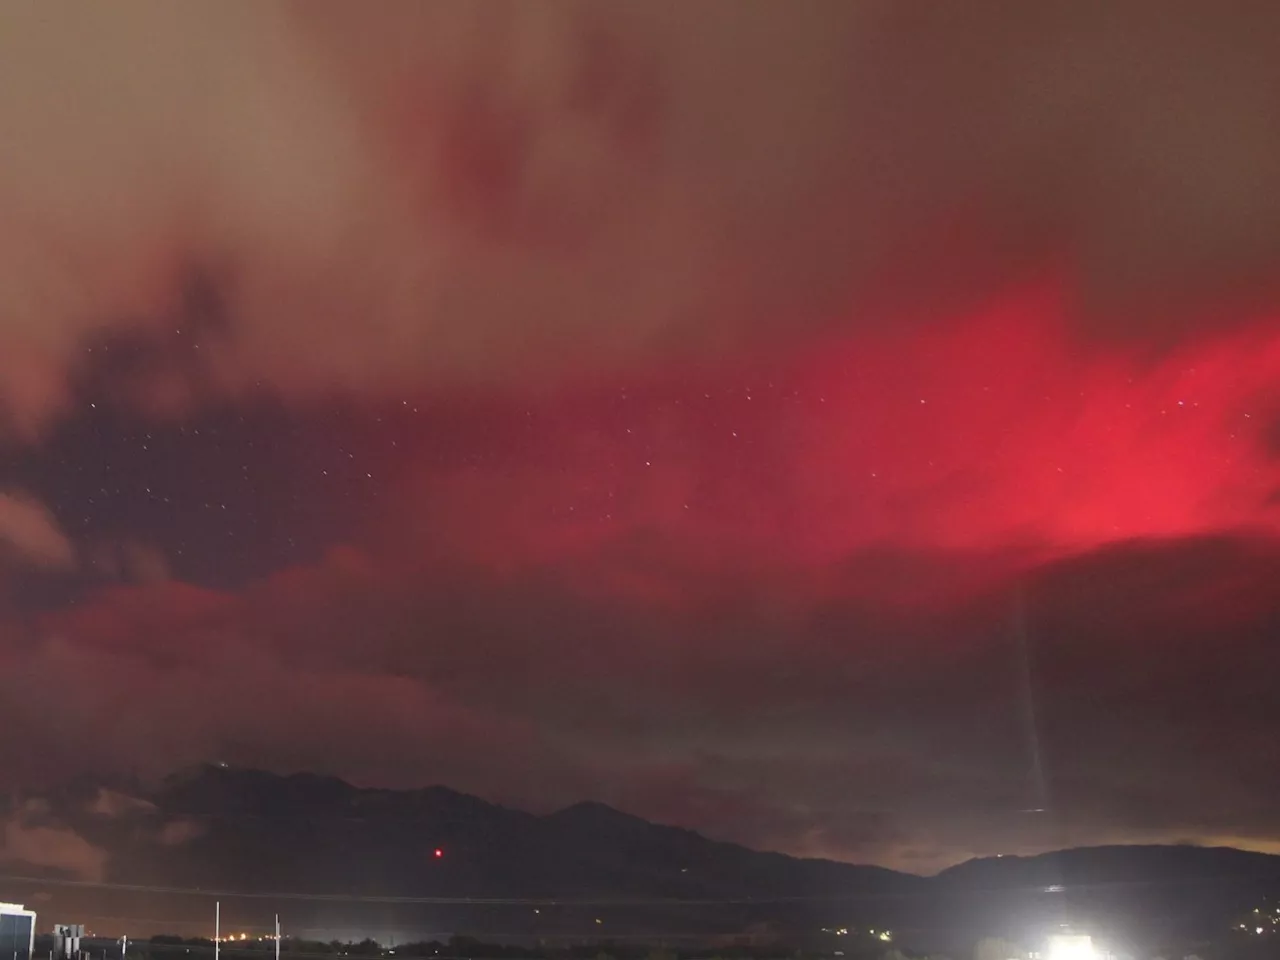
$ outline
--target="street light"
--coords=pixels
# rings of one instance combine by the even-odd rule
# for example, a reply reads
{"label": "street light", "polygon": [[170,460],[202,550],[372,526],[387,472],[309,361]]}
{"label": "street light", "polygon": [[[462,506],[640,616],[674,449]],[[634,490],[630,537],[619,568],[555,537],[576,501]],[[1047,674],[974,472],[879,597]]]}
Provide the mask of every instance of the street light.
{"label": "street light", "polygon": [[1092,942],[1092,938],[1088,935],[1056,934],[1049,938],[1047,954],[1048,960],[1099,960],[1100,955]]}

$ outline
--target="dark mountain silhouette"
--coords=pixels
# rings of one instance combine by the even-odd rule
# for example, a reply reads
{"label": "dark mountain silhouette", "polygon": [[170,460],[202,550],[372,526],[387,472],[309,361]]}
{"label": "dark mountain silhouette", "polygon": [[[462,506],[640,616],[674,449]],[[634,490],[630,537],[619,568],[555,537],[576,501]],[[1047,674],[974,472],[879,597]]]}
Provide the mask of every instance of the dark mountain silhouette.
{"label": "dark mountain silhouette", "polygon": [[1013,932],[1028,936],[1027,931],[1062,923],[1075,924],[1082,920],[1117,943],[1155,945],[1155,952],[1193,951],[1212,941],[1219,941],[1256,909],[1275,902],[1280,892],[1280,857],[1230,848],[1183,845],[1126,845],[1067,849],[1029,857],[1007,856],[971,860],[942,872],[932,879],[936,923],[954,931],[967,920],[971,926],[1000,924],[1000,917],[1021,918],[1021,931],[1015,920]]}
{"label": "dark mountain silhouette", "polygon": [[1263,880],[1280,877],[1280,857],[1230,848],[1183,845],[1132,845],[1074,848],[1029,857],[1009,856],[974,859],[937,874],[936,881],[944,886],[995,889],[1052,885],[1088,885],[1118,887],[1133,885],[1221,882],[1234,879]]}
{"label": "dark mountain silhouette", "polygon": [[[276,911],[295,936],[409,941],[461,933],[497,939],[728,938],[747,935],[857,956],[883,953],[882,931],[893,929],[893,942],[924,949],[968,950],[976,938],[991,934],[1032,942],[1060,923],[1089,926],[1116,942],[1185,945],[1224,934],[1236,918],[1280,890],[1280,858],[1235,850],[1174,846],[1085,848],[1035,856],[974,860],[926,878],[875,867],[789,857],[708,839],[690,830],[658,825],[598,803],[581,803],[543,817],[512,810],[440,786],[407,791],[356,788],[336,778],[307,774],[285,776],[213,765],[187,770],[146,791],[133,784],[105,787],[83,782],[8,811],[27,827],[70,832],[106,854],[102,887],[0,880],[0,899],[35,902],[48,922],[78,922],[132,932],[212,933],[212,901],[221,899],[226,931],[267,932]],[[76,867],[65,857],[40,863],[8,863],[2,873],[74,880]]]}

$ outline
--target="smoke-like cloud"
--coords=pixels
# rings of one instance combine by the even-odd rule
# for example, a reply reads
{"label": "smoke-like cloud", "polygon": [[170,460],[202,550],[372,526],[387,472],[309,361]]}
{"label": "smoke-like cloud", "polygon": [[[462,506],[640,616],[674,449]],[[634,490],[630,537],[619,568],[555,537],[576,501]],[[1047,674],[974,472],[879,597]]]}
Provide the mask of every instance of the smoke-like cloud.
{"label": "smoke-like cloud", "polygon": [[143,813],[154,813],[156,809],[154,804],[114,790],[99,788],[92,799],[86,806],[87,813],[110,819],[124,818]]}
{"label": "smoke-like cloud", "polygon": [[[751,333],[785,338],[816,320],[884,324],[909,304],[969,296],[1028,273],[1053,271],[1082,316],[1124,315],[1124,328],[1169,325],[1193,302],[1223,321],[1263,303],[1280,244],[1280,194],[1271,175],[1280,159],[1276,9],[1244,0],[1206,8],[1191,0],[1021,4],[999,0],[922,8],[881,0],[780,5],[767,0],[709,0],[696,6],[653,0],[439,6],[392,0],[372,10],[288,0],[250,5],[135,0],[110,8],[9,6],[0,33],[0,383],[13,424],[32,427],[72,400],[67,375],[103,364],[131,384],[130,399],[164,411],[207,388],[272,383],[291,393],[343,387],[390,391],[425,382],[590,369],[663,349],[720,348]],[[211,277],[221,304],[183,295],[193,271]]]}
{"label": "smoke-like cloud", "polygon": [[24,495],[0,491],[0,560],[18,561],[44,567],[66,567],[74,559],[74,549],[49,512],[42,504]]}
{"label": "smoke-like cloud", "polygon": [[104,879],[108,853],[87,840],[71,828],[55,822],[44,822],[42,804],[35,802],[22,806],[0,825],[0,863],[25,868],[47,869],[68,875],[79,880],[98,882]]}

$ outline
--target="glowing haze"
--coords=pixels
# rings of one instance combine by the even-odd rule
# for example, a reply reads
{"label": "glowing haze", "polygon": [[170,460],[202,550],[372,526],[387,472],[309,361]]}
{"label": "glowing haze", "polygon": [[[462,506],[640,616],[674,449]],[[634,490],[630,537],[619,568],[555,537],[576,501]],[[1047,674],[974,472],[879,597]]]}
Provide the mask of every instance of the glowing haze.
{"label": "glowing haze", "polygon": [[[1271,315],[1280,226],[1277,11],[1263,4],[996,2],[919,9],[890,1],[612,0],[452,5],[131,1],[113,8],[10,6],[0,25],[0,390],[5,414],[0,503],[0,721],[25,735],[0,741],[0,785],[44,786],[70,772],[150,775],[213,756],[394,786],[439,782],[538,810],[588,797],[755,845],[927,869],[975,854],[1104,841],[1185,839],[1274,846],[1280,825],[1264,801],[1280,784],[1254,762],[1279,717],[1264,678],[1275,671],[1280,335]],[[78,695],[55,723],[26,691],[70,684]],[[11,820],[25,851],[46,834]]]}

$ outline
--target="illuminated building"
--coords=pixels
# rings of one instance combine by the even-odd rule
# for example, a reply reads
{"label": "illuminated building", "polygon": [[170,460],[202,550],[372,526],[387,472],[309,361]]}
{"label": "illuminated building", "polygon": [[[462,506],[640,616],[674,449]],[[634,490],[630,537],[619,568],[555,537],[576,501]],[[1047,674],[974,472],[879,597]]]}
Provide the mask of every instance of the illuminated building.
{"label": "illuminated building", "polygon": [[31,960],[33,951],[36,914],[17,904],[0,903],[0,957],[16,960]]}
{"label": "illuminated building", "polygon": [[79,960],[82,956],[82,941],[85,935],[84,925],[57,924],[54,928],[54,949],[53,956],[54,960]]}

